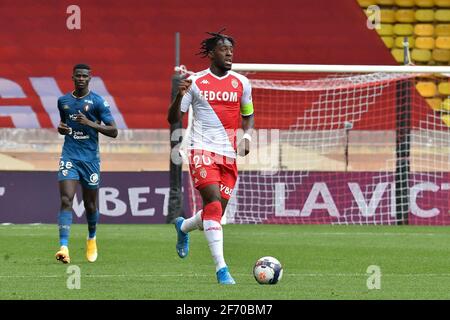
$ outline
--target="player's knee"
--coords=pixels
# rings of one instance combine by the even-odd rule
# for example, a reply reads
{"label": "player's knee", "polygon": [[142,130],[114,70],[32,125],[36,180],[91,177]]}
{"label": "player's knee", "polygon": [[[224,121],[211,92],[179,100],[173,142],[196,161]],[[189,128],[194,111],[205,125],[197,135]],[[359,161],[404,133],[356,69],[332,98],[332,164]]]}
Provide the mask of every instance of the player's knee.
{"label": "player's knee", "polygon": [[209,203],[204,206],[203,211],[203,220],[212,220],[216,221],[220,223],[221,222],[222,214],[222,205],[220,201],[218,200],[219,201],[214,201]]}
{"label": "player's knee", "polygon": [[221,202],[221,197],[220,192],[212,192],[210,193],[205,195],[204,194],[202,198],[203,198],[205,205],[209,203],[215,202],[217,201]]}
{"label": "player's knee", "polygon": [[94,202],[85,202],[85,209],[87,214],[92,214],[96,213],[97,209],[96,207],[96,203]]}
{"label": "player's knee", "polygon": [[70,210],[72,209],[73,199],[68,196],[61,196],[61,209],[64,210]]}

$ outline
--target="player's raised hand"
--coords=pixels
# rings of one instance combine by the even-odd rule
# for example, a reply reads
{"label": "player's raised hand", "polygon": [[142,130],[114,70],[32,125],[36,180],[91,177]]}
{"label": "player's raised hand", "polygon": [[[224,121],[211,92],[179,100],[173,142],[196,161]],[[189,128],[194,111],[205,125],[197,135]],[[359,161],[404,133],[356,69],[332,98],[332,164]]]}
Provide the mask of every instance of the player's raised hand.
{"label": "player's raised hand", "polygon": [[60,134],[63,135],[71,134],[72,129],[65,123],[61,122],[60,122],[57,129]]}
{"label": "player's raised hand", "polygon": [[179,85],[179,93],[182,97],[183,96],[187,93],[190,88],[192,84],[192,80],[184,79],[186,80],[182,80]]}

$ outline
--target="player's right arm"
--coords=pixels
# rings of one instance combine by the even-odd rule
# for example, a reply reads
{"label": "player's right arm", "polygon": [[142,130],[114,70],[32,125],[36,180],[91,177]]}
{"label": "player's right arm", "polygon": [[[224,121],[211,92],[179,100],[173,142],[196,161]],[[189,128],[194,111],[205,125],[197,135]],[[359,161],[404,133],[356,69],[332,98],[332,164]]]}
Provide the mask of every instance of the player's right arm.
{"label": "player's right arm", "polygon": [[64,111],[61,104],[60,99],[58,99],[58,108],[60,115],[60,122],[57,129],[59,134],[64,135],[70,134],[71,130],[71,129],[65,122],[65,116]]}
{"label": "player's right arm", "polygon": [[192,81],[191,79],[186,79],[181,81],[179,86],[177,95],[169,108],[168,113],[168,117],[167,119],[170,124],[173,124],[181,121],[184,114],[187,110],[192,101],[192,97],[190,87],[191,89]]}

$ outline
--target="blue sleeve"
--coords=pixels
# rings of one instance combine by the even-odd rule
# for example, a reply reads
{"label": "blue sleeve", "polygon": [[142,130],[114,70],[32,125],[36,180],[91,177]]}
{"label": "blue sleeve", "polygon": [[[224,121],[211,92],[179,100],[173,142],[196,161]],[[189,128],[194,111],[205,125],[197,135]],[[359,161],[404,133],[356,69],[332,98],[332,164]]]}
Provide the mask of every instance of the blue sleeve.
{"label": "blue sleeve", "polygon": [[97,101],[97,106],[99,114],[99,119],[105,124],[109,124],[113,122],[114,120],[110,110],[110,107],[107,101],[102,98],[99,98]]}
{"label": "blue sleeve", "polygon": [[62,106],[61,99],[60,97],[57,102],[57,106],[59,111],[61,122],[67,123],[66,122],[66,117]]}

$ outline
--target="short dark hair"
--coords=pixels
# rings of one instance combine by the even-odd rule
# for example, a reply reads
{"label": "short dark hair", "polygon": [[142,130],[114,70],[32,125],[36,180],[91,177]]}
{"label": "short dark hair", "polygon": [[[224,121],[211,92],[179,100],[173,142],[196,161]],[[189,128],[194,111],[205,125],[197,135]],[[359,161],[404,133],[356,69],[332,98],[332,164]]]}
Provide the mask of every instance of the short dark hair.
{"label": "short dark hair", "polygon": [[74,73],[76,69],[84,69],[91,70],[90,66],[89,65],[80,63],[81,64],[78,64],[74,65],[73,70]]}
{"label": "short dark hair", "polygon": [[203,57],[206,57],[210,51],[214,50],[217,44],[221,39],[223,41],[228,40],[234,46],[235,42],[233,38],[229,36],[222,33],[226,29],[224,28],[218,32],[205,32],[208,34],[212,36],[212,37],[205,39],[201,42],[201,46],[200,51],[201,52],[197,53]]}

